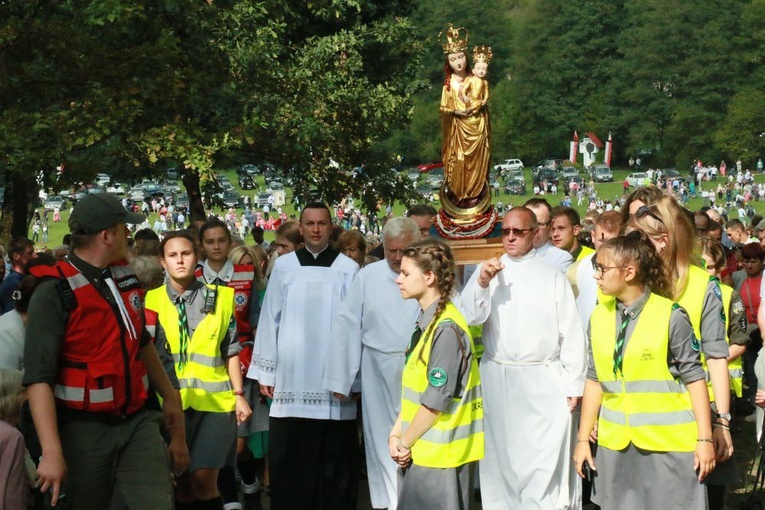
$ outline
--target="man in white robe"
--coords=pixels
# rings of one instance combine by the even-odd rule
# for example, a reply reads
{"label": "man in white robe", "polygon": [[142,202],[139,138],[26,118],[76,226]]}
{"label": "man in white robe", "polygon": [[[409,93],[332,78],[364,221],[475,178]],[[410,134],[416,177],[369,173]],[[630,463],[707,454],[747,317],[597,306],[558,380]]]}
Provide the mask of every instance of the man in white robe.
{"label": "man in white robe", "polygon": [[325,363],[324,384],[326,389],[347,396],[358,390],[353,384],[360,369],[363,425],[369,489],[373,508],[395,510],[397,506],[397,466],[390,456],[387,438],[400,410],[402,373],[405,363],[405,353],[417,320],[419,309],[416,300],[404,300],[395,281],[399,273],[404,249],[420,237],[419,225],[410,218],[396,217],[388,220],[383,230],[384,260],[365,266],[357,275],[335,321],[335,334]]}
{"label": "man in white robe", "polygon": [[292,510],[298,508],[329,508],[340,510],[355,510],[358,481],[358,440],[356,430],[356,402],[349,399],[338,399],[323,387],[324,362],[331,340],[335,335],[332,323],[358,269],[358,264],[329,246],[332,225],[329,209],[322,203],[310,203],[301,211],[300,228],[306,246],[276,259],[266,291],[256,334],[252,360],[247,377],[259,381],[261,393],[273,399],[270,414],[270,446],[271,509],[276,510]]}
{"label": "man in white robe", "polygon": [[579,481],[571,465],[573,413],[583,392],[586,361],[585,333],[578,315],[572,290],[564,274],[536,255],[533,245],[538,228],[535,214],[525,206],[509,210],[503,220],[503,244],[506,254],[481,264],[466,286],[461,296],[463,314],[471,325],[483,324],[484,354],[480,366],[484,404],[486,455],[480,464],[482,501],[484,510],[529,509],[564,509],[579,508]]}
{"label": "man in white robe", "polygon": [[539,226],[533,245],[537,253],[537,257],[541,258],[559,269],[565,274],[574,260],[570,253],[553,245],[550,240],[551,218],[552,209],[550,204],[543,198],[532,198],[523,205],[531,210],[535,215]]}

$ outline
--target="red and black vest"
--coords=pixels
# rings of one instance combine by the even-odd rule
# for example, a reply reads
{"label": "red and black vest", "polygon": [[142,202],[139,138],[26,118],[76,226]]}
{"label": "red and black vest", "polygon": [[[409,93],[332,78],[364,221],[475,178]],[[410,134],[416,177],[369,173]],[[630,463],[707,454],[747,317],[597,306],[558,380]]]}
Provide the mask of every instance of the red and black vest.
{"label": "red and black vest", "polygon": [[[239,353],[240,365],[243,374],[247,373],[252,356],[254,335],[253,328],[249,322],[250,304],[253,297],[255,270],[254,265],[244,265],[234,264],[234,271],[230,281],[226,282],[227,286],[234,289],[234,313],[237,326],[237,333],[241,348]],[[204,277],[204,266],[199,265],[195,271],[195,276],[203,283],[212,284],[212,282],[207,282]]]}
{"label": "red and black vest", "polygon": [[148,379],[143,361],[139,359],[144,322],[143,303],[144,292],[135,274],[126,263],[109,266],[123,306],[115,308],[108,302],[77,268],[67,261],[62,261],[56,266],[36,266],[30,272],[39,278],[52,277],[59,279],[57,285],[69,317],[59,356],[59,365],[54,387],[54,395],[57,403],[71,409],[118,415],[130,415],[143,408],[147,395]]}

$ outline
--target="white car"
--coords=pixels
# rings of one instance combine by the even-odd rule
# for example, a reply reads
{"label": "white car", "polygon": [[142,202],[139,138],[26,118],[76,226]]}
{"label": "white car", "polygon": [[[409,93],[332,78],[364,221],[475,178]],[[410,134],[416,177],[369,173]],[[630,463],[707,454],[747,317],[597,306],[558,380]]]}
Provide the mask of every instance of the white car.
{"label": "white car", "polygon": [[125,194],[125,190],[123,186],[119,183],[115,181],[112,185],[106,188],[106,192],[112,194],[123,195]]}
{"label": "white car", "polygon": [[628,175],[626,180],[629,186],[633,187],[637,187],[644,186],[649,178],[648,177],[647,173],[641,172],[633,172]]}
{"label": "white car", "polygon": [[524,168],[523,162],[519,159],[506,159],[504,162],[497,165],[493,168],[497,171],[501,171],[516,170],[522,171]]}

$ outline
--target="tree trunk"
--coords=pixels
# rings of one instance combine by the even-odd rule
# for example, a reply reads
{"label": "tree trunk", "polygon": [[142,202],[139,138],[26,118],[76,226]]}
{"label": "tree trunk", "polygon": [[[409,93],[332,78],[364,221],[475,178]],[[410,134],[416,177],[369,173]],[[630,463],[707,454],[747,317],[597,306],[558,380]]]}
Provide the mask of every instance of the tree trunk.
{"label": "tree trunk", "polygon": [[189,202],[188,222],[203,221],[206,219],[206,214],[202,200],[202,196],[200,186],[200,177],[198,172],[190,169],[185,169],[183,172],[183,183],[187,191]]}

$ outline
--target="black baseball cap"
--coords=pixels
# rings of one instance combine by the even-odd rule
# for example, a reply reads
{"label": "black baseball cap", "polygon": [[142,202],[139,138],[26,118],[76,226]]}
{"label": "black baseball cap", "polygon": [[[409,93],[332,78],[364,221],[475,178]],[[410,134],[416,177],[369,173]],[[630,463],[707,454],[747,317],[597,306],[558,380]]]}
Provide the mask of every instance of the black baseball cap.
{"label": "black baseball cap", "polygon": [[72,233],[83,234],[92,234],[104,230],[120,223],[139,224],[145,221],[146,216],[138,213],[129,212],[123,207],[119,198],[113,194],[101,193],[100,194],[88,195],[78,201],[71,214],[68,223]]}

